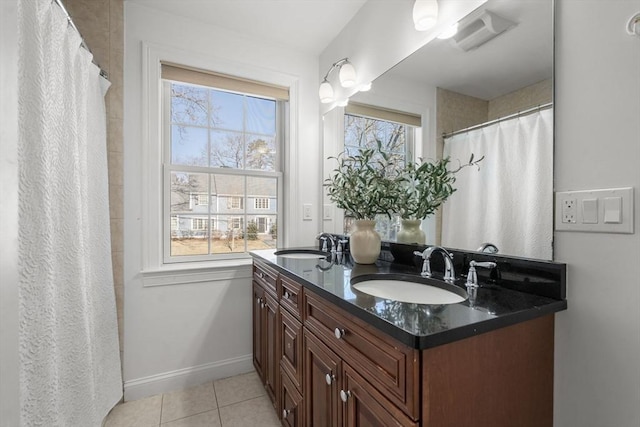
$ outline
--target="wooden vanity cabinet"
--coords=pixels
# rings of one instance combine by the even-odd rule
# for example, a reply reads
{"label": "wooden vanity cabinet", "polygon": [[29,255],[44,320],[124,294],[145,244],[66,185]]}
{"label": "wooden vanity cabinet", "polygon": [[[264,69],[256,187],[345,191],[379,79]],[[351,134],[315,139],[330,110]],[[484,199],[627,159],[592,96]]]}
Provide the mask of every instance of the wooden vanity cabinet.
{"label": "wooden vanity cabinet", "polygon": [[554,318],[552,314],[489,331],[464,339],[422,350],[410,348],[335,305],[309,288],[304,288],[294,281],[258,264],[254,269],[253,294],[254,338],[254,364],[278,412],[283,426],[300,427],[380,426],[433,427],[463,426],[522,427],[551,427],[553,419],[553,368]]}

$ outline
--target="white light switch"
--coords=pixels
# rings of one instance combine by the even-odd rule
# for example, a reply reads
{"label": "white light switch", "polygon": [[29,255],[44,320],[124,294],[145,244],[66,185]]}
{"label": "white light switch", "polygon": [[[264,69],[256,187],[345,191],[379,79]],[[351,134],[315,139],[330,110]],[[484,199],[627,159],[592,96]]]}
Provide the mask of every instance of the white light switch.
{"label": "white light switch", "polygon": [[583,199],[582,203],[583,213],[583,218],[582,222],[586,224],[598,224],[598,206],[597,199],[592,198],[590,199]]}
{"label": "white light switch", "polygon": [[620,224],[622,221],[622,197],[605,197],[604,200],[604,222],[610,224]]}
{"label": "white light switch", "polygon": [[313,219],[312,210],[312,206],[310,203],[307,203],[303,204],[303,220],[308,221],[306,220],[311,220]]}

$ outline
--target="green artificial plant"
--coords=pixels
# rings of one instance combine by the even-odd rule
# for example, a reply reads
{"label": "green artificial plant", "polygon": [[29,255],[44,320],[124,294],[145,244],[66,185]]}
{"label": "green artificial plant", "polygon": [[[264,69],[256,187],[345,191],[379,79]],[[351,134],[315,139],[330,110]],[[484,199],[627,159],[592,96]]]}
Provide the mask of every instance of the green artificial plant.
{"label": "green artificial plant", "polygon": [[326,187],[329,199],[339,207],[345,210],[347,215],[357,220],[363,219],[374,220],[376,215],[385,214],[390,217],[394,212],[394,205],[393,200],[398,190],[396,176],[392,176],[393,171],[397,169],[396,158],[382,150],[382,145],[379,140],[376,148],[362,148],[355,155],[350,155],[344,152],[335,157],[328,157],[336,160],[337,166],[332,172],[331,176],[325,180],[324,186]]}

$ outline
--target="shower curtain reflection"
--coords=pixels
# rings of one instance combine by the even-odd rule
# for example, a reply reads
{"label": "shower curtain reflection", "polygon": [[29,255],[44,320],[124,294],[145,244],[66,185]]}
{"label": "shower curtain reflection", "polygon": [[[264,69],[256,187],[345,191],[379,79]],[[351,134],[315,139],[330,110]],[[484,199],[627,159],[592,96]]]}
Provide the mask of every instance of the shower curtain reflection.
{"label": "shower curtain reflection", "polygon": [[546,109],[445,138],[443,155],[456,159],[464,159],[471,151],[477,156],[485,156],[479,171],[471,168],[464,169],[457,174],[456,191],[443,206],[442,245],[453,248],[475,248],[485,241],[490,241],[500,248],[500,254],[543,259],[552,259],[553,204],[553,109]]}

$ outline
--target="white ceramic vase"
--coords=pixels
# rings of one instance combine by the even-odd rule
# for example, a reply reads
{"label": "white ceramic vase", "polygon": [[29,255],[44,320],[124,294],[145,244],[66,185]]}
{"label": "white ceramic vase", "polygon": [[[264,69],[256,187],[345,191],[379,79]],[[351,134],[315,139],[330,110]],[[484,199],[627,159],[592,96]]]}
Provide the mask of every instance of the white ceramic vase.
{"label": "white ceramic vase", "polygon": [[351,233],[349,239],[350,253],[354,261],[359,264],[374,264],[378,258],[381,250],[381,240],[380,236],[375,230],[375,220],[356,220],[354,223],[354,229]]}
{"label": "white ceramic vase", "polygon": [[420,229],[421,220],[407,219],[401,219],[401,227],[397,235],[397,239],[396,239],[398,243],[413,244],[419,244],[424,245],[426,241],[426,237],[424,232]]}

